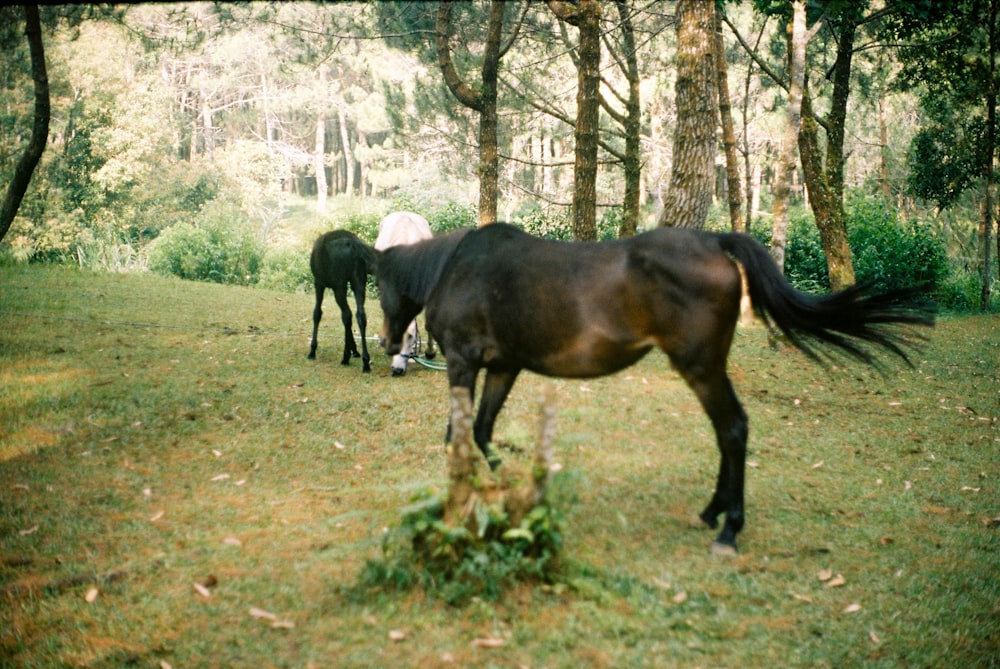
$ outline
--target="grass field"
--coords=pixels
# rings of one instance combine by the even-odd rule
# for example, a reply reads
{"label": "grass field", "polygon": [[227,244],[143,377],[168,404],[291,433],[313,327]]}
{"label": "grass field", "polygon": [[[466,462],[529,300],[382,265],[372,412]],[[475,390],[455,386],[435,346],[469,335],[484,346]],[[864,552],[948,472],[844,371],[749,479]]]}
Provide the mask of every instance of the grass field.
{"label": "grass field", "polygon": [[[527,374],[516,387],[496,429],[511,462],[529,460],[541,383],[553,385],[558,411],[556,456],[561,466],[551,497],[565,517],[561,572],[555,583],[516,585],[496,601],[480,598],[456,608],[427,590],[361,592],[357,581],[367,560],[380,558],[383,537],[418,490],[446,485],[443,438],[448,402],[445,373],[415,366],[404,378],[390,378],[388,358],[373,349],[373,374],[339,366],[342,332],[332,303],[321,328],[318,361],[307,361],[312,297],[130,275],[102,275],[48,267],[1,267],[0,289],[0,666],[25,667],[988,667],[1000,664],[1000,317],[943,317],[912,369],[893,364],[884,376],[857,365],[818,368],[790,349],[772,350],[761,327],[741,329],[729,364],[751,420],[748,519],[738,558],[725,560],[708,554],[714,533],[691,523],[709,497],[718,461],[708,420],[660,354],[617,375],[595,380],[546,380]],[[368,312],[377,331],[382,316],[373,298]]]}

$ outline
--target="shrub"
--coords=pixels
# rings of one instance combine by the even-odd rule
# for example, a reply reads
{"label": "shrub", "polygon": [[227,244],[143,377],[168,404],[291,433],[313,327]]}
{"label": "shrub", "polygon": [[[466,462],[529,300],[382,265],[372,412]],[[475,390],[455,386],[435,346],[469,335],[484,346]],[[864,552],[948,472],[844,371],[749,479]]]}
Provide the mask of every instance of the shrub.
{"label": "shrub", "polygon": [[[848,238],[857,281],[871,283],[877,292],[921,285],[926,293],[933,293],[948,274],[948,263],[945,247],[929,229],[914,221],[899,221],[896,212],[884,202],[876,198],[856,196],[848,203],[847,218]],[[826,259],[819,233],[810,214],[805,209],[790,216],[784,273],[797,288],[810,292],[827,292],[830,288]],[[771,226],[756,224],[751,229],[751,234],[765,245],[770,245]]]}
{"label": "shrub", "polygon": [[229,209],[220,203],[213,203],[205,207],[195,224],[183,222],[173,225],[162,233],[149,247],[149,266],[152,271],[185,279],[242,285],[251,285],[257,283],[263,262],[264,248],[254,231],[244,222],[231,220]]}
{"label": "shrub", "polygon": [[896,212],[882,200],[869,197],[856,197],[848,205],[848,230],[856,274],[859,281],[871,282],[880,291],[922,285],[928,293],[933,293],[948,274],[948,262],[944,244],[927,228],[914,221],[899,221]]}
{"label": "shrub", "polygon": [[259,287],[287,292],[308,291],[312,289],[313,280],[309,264],[310,250],[286,247],[277,249],[269,249],[265,256],[258,283]]}

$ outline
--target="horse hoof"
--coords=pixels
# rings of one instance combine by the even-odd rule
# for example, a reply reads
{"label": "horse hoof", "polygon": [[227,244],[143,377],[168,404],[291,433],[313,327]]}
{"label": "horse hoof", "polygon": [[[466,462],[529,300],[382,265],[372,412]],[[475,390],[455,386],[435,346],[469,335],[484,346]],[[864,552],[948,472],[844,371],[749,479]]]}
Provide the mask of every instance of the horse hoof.
{"label": "horse hoof", "polygon": [[407,373],[405,368],[398,368],[394,367],[391,372],[393,377],[396,377],[403,376]]}
{"label": "horse hoof", "polygon": [[435,349],[435,351],[425,351],[424,357],[429,360],[433,360],[436,356],[437,353]]}
{"label": "horse hoof", "polygon": [[711,550],[712,555],[725,558],[733,558],[737,556],[738,552],[736,546],[716,541],[712,543]]}

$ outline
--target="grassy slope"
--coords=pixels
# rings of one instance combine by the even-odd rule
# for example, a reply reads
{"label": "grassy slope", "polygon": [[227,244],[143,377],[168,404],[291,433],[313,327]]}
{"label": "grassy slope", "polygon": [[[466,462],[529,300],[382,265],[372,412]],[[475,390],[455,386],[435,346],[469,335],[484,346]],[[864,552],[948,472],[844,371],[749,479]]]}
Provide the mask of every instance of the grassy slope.
{"label": "grassy slope", "polygon": [[[497,602],[477,601],[457,610],[420,591],[355,598],[349,593],[366,559],[378,556],[383,528],[394,525],[416,489],[445,483],[442,440],[447,402],[445,374],[417,367],[403,379],[389,378],[386,358],[374,350],[374,374],[340,366],[341,326],[332,304],[321,329],[318,361],[306,361],[312,297],[133,276],[91,275],[63,268],[0,268],[0,664],[14,666],[287,666],[680,666],[995,666],[1000,649],[1000,541],[998,535],[1000,318],[943,319],[914,369],[896,368],[885,377],[856,366],[822,370],[792,352],[770,350],[759,327],[741,331],[730,363],[735,381],[752,421],[747,523],[738,559],[723,562],[707,555],[712,533],[688,525],[707,500],[717,461],[707,419],[661,356],[653,355],[620,375],[591,381],[553,380],[559,412],[557,457],[564,466],[554,492],[566,515],[565,579],[555,587],[522,586]],[[530,449],[540,377],[524,375],[497,425],[500,438]],[[290,628],[250,614],[253,606],[273,613]],[[480,638],[503,639],[499,650],[477,646]],[[381,314],[374,299],[369,311],[377,329]],[[214,582],[206,599],[193,585]]]}

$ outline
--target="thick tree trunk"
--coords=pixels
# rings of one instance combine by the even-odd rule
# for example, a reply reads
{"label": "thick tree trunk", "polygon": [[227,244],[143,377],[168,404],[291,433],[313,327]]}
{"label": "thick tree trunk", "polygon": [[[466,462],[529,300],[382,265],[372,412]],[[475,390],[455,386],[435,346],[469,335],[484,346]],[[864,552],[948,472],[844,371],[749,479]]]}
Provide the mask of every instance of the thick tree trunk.
{"label": "thick tree trunk", "polygon": [[31,68],[35,91],[34,119],[31,137],[25,151],[17,163],[10,183],[8,184],[0,210],[0,241],[4,238],[9,230],[29,185],[34,171],[46,146],[50,116],[50,104],[49,89],[38,9],[37,5],[26,5],[24,9],[26,25],[25,31],[31,55]]}
{"label": "thick tree trunk", "polygon": [[713,194],[717,107],[714,56],[715,0],[679,0],[677,4],[678,24],[678,42],[676,95],[677,105],[677,125],[675,131],[670,185],[658,223],[661,226],[668,226],[700,228],[704,225]]}

